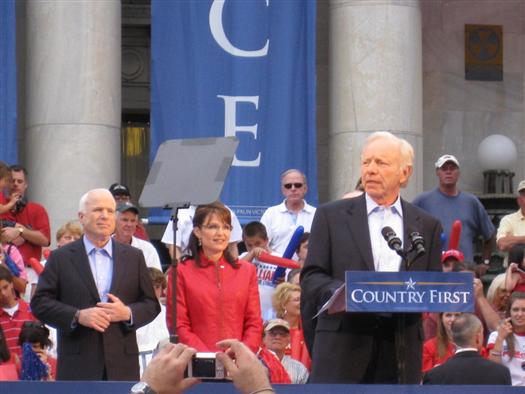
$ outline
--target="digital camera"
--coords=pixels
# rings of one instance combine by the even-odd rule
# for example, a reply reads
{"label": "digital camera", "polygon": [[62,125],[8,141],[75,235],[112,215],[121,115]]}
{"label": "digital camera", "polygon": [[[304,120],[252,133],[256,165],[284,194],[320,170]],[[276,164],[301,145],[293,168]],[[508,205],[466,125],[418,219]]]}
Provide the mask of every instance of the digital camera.
{"label": "digital camera", "polygon": [[223,365],[216,358],[216,354],[211,352],[199,352],[194,355],[191,361],[188,365],[187,370],[187,376],[207,380],[224,380],[226,377],[226,373]]}

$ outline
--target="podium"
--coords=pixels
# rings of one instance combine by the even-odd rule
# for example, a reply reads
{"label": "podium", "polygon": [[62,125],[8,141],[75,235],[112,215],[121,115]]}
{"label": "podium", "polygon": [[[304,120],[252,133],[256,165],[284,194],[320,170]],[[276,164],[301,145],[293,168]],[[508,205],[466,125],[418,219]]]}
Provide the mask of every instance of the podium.
{"label": "podium", "polygon": [[473,283],[474,277],[473,273],[467,272],[456,273],[403,271],[397,272],[345,271],[345,283],[336,290],[332,296],[320,310],[317,315],[325,311],[330,314],[345,312],[415,313],[426,312],[473,312],[475,306],[474,302]]}
{"label": "podium", "polygon": [[395,318],[396,329],[395,334],[395,344],[399,375],[399,383],[406,385],[407,357],[405,330],[407,321],[410,313],[433,312],[474,312],[473,273],[454,273],[405,271],[393,272],[355,271],[345,271],[345,283],[338,288],[329,300],[325,303],[316,316],[325,312],[329,314],[344,313],[376,313],[386,318]]}

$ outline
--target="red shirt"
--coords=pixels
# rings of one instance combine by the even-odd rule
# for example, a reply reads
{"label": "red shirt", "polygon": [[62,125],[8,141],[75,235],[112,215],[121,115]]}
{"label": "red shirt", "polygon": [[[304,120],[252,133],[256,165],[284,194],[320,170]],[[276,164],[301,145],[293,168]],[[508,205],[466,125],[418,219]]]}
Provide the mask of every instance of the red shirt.
{"label": "red shirt", "polygon": [[304,339],[304,335],[303,331],[301,327],[297,328],[290,328],[290,347],[285,350],[285,354],[290,355],[294,359],[300,362],[310,371],[311,369],[311,359],[307,348]]}
{"label": "red shirt", "polygon": [[[16,221],[13,212],[10,210],[8,210],[8,211],[2,214],[0,214],[0,219],[10,221]],[[6,205],[9,201],[1,191],[0,193],[0,204],[2,205]]]}
{"label": "red shirt", "polygon": [[444,356],[440,358],[438,354],[437,343],[437,337],[435,337],[430,339],[425,342],[423,347],[422,368],[422,372],[424,373],[436,366],[442,364],[451,357],[455,354],[455,346],[451,343],[449,343],[446,352]]}
{"label": "red shirt", "polygon": [[18,303],[18,309],[12,317],[3,309],[0,308],[0,325],[4,332],[8,348],[12,355],[15,354],[21,358],[21,348],[18,344],[18,340],[20,332],[25,321],[32,321],[36,320],[30,311],[29,306],[26,302],[19,298]]}
{"label": "red shirt", "polygon": [[[32,202],[28,202],[25,208],[20,212],[14,214],[16,222],[19,223],[32,230],[40,231],[50,241],[50,227],[48,215],[44,207],[39,204]],[[23,257],[24,261],[27,265],[28,260],[33,257],[40,261],[43,247],[32,244],[27,241],[18,246],[18,248]]]}
{"label": "red shirt", "polygon": [[[198,267],[192,259],[178,264],[177,269],[177,333],[181,342],[200,351],[219,351],[215,343],[221,340],[230,338],[237,339],[243,342],[254,352],[258,350],[262,340],[262,322],[255,265],[242,260],[238,260],[239,268],[235,269],[222,258],[217,264],[207,260],[202,256],[203,262],[209,264],[205,267]],[[168,284],[167,304],[166,308],[168,327],[171,328],[171,275],[169,275]]]}
{"label": "red shirt", "polygon": [[133,235],[136,237],[146,241],[149,241],[149,237],[143,224],[139,221],[136,227],[136,229]]}

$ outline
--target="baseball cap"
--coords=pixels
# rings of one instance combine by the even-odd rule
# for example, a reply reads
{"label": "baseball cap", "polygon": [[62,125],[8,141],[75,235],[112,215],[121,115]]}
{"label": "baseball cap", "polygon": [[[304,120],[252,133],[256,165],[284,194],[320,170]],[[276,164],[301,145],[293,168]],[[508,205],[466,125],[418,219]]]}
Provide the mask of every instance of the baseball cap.
{"label": "baseball cap", "polygon": [[519,182],[518,186],[517,191],[520,192],[525,189],[525,180],[523,180]]}
{"label": "baseball cap", "polygon": [[464,261],[464,255],[461,251],[454,249],[450,249],[448,250],[443,252],[441,258],[441,262],[443,263],[449,258],[454,258],[459,261],[462,262]]}
{"label": "baseball cap", "polygon": [[129,202],[122,202],[124,203],[119,203],[117,206],[117,211],[121,213],[125,212],[130,211],[134,212],[135,214],[139,214],[139,210],[133,204]]}
{"label": "baseball cap", "polygon": [[445,163],[450,161],[454,163],[459,167],[459,162],[455,156],[447,154],[446,154],[437,159],[435,166],[437,168],[441,168]]}
{"label": "baseball cap", "polygon": [[290,327],[288,322],[282,319],[273,319],[269,320],[264,329],[265,332],[269,332],[272,329],[278,327],[282,327],[286,329],[288,331],[290,331]]}
{"label": "baseball cap", "polygon": [[131,197],[128,187],[118,183],[114,183],[109,187],[109,191],[115,196],[116,195],[125,195]]}

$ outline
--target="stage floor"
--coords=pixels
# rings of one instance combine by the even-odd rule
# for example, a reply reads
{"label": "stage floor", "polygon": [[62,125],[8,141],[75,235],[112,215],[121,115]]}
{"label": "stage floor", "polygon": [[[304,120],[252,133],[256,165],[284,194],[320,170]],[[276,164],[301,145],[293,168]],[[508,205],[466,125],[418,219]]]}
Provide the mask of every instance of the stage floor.
{"label": "stage floor", "polygon": [[[361,394],[439,394],[443,393],[450,394],[500,394],[525,392],[525,388],[521,387],[493,386],[425,386],[409,385],[405,386],[399,385],[318,385],[309,384],[305,385],[275,385],[277,394],[346,394],[350,393]],[[134,382],[65,382],[0,382],[0,393],[19,394],[26,394],[30,393],[41,394],[128,394]],[[231,394],[238,393],[231,383],[202,383],[185,392],[192,394]]]}

